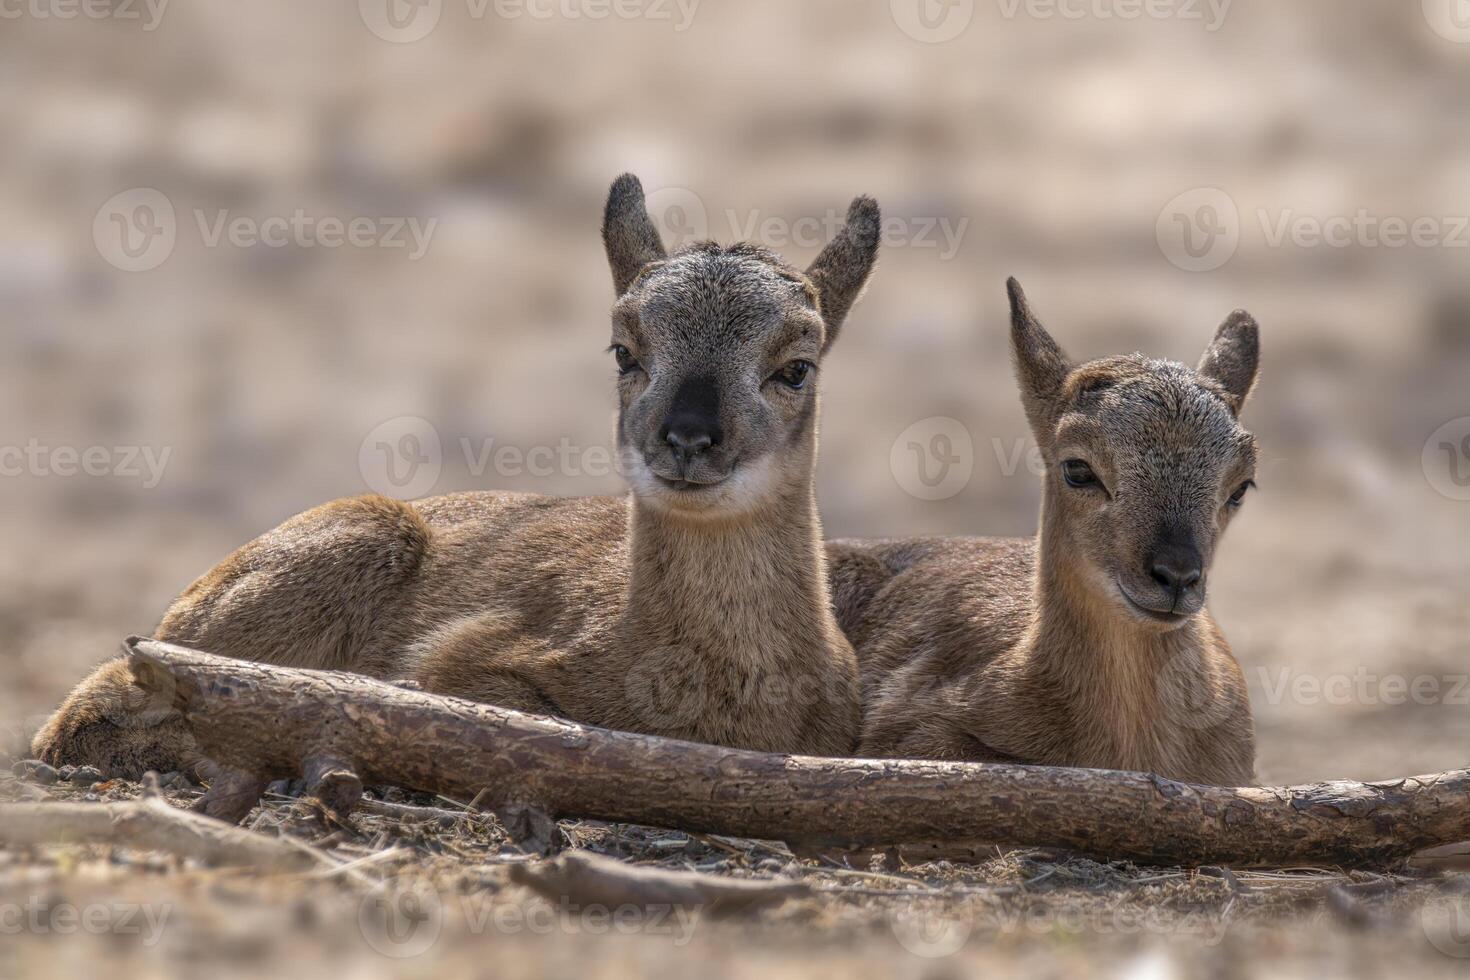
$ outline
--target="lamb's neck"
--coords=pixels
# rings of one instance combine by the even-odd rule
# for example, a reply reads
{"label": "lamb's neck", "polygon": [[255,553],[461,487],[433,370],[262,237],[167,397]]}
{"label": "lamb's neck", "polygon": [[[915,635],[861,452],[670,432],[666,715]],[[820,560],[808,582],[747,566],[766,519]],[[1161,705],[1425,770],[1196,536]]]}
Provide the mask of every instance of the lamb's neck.
{"label": "lamb's neck", "polygon": [[731,519],[693,519],[672,515],[635,498],[632,505],[630,590],[627,620],[641,638],[711,652],[722,650],[733,656],[758,656],[797,652],[793,647],[818,645],[823,626],[832,621],[818,515],[810,486],[794,488],[758,512]]}
{"label": "lamb's neck", "polygon": [[1167,706],[1164,701],[1165,688],[1197,668],[1207,654],[1206,626],[1202,614],[1168,632],[1131,618],[1103,589],[1107,587],[1073,557],[1077,552],[1062,529],[1048,524],[1044,514],[1034,582],[1033,619],[1018,652],[1026,673],[1070,710],[1081,733],[1119,745],[1136,745],[1153,737]]}

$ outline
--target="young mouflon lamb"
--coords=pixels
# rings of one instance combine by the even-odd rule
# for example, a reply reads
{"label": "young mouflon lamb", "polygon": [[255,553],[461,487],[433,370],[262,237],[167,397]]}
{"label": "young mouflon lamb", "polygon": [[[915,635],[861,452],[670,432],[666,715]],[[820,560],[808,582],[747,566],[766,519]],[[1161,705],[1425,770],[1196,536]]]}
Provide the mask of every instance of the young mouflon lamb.
{"label": "young mouflon lamb", "polygon": [[[820,365],[873,268],[879,235],[878,205],[866,197],[853,201],[845,225],[805,272],[758,245],[698,243],[667,255],[631,174],[612,184],[602,231],[617,293],[610,332],[618,401],[617,446],[633,493],[627,497],[559,498],[496,492],[464,493],[407,503],[375,496],[338,500],[302,514],[239,549],[189,587],[170,607],[155,636],[218,654],[263,662],[413,680],[429,691],[620,729],[759,750],[844,756],[854,749],[860,723],[856,659],[831,610],[814,488]],[[33,741],[36,755],[53,763],[90,763],[116,776],[201,762],[178,715],[132,686],[124,661],[107,662],[73,691]]]}
{"label": "young mouflon lamb", "polygon": [[1226,319],[1197,368],[1130,354],[1073,366],[1033,314],[1017,282],[1009,282],[1016,372],[1028,421],[1045,460],[1040,531],[1036,539],[949,539],[830,543],[829,556],[839,620],[858,653],[864,688],[863,755],[1023,763],[1146,771],[1197,783],[1243,785],[1253,779],[1253,731],[1246,683],[1223,635],[1205,608],[1207,576],[1222,535],[1253,485],[1257,447],[1237,418],[1256,379],[1259,353],[1257,324],[1241,311]]}

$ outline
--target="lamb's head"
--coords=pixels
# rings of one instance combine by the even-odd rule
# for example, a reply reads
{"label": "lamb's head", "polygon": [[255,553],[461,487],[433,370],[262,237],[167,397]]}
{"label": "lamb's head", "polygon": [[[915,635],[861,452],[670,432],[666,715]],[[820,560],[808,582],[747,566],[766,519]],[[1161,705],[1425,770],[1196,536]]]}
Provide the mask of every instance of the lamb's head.
{"label": "lamb's head", "polygon": [[1221,536],[1255,481],[1255,439],[1237,418],[1256,379],[1259,356],[1258,325],[1240,310],[1224,321],[1197,368],[1135,354],[1108,358],[1074,367],[1032,313],[1017,282],[1010,280],[1013,350],[1026,412],[1046,463],[1044,520],[1068,567],[1078,570],[1084,588],[1134,620],[1167,630],[1177,628],[1204,608],[1208,573]]}
{"label": "lamb's head", "polygon": [[774,252],[749,242],[726,246],[703,241],[666,255],[647,210],[639,181],[627,174],[614,182],[605,213],[604,238],[618,296],[612,311],[612,353],[617,363],[620,409],[616,436],[625,473],[638,499],[671,515],[702,519],[726,518],[754,512],[791,493],[807,492],[814,463],[820,365],[875,263],[880,220],[876,203],[865,197],[853,200],[844,226],[804,273],[788,265]]}

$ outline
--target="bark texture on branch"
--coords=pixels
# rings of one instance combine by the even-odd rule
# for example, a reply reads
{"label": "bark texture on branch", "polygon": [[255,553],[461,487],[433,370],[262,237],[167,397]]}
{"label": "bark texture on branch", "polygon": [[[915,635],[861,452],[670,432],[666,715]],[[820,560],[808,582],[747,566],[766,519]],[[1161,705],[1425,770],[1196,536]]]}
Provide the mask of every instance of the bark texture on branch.
{"label": "bark texture on branch", "polygon": [[1109,858],[1182,865],[1223,864],[1250,866],[1382,864],[1426,848],[1470,838],[1470,769],[1376,783],[1338,781],[1287,787],[1203,787],[1138,773],[994,764],[817,758],[758,753],[609,730],[408,690],[356,675],[282,668],[221,658],[157,641],[130,639],[134,675],[143,687],[169,693],[206,754],[236,774],[234,793],[254,779],[293,777],[310,768],[335,806],[351,806],[352,788],[364,782],[401,785],[468,799],[485,789],[488,801],[531,804],[552,813],[823,847],[850,847],[970,841],[1070,849]]}

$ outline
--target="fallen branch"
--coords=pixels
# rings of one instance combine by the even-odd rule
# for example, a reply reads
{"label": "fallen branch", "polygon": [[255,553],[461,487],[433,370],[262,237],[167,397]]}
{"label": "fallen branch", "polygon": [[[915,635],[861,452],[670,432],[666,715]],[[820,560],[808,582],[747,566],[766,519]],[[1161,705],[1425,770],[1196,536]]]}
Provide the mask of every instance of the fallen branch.
{"label": "fallen branch", "polygon": [[53,802],[0,804],[0,846],[25,846],[77,844],[101,844],[170,853],[214,866],[248,866],[268,870],[301,870],[318,864],[309,854],[285,842],[231,826],[171,806],[156,798],[114,803],[83,803]]}
{"label": "fallen branch", "polygon": [[578,816],[820,847],[855,847],[964,841],[1062,848],[1111,858],[1161,864],[1262,866],[1383,864],[1432,846],[1470,839],[1470,769],[1377,783],[1339,781],[1288,787],[1205,787],[1138,773],[993,764],[814,758],[758,753],[603,729],[409,690],[356,675],[290,669],[222,658],[137,637],[128,643],[138,684],[171,697],[205,753],[231,772],[207,793],[206,811],[239,820],[265,780],[308,774],[325,800],[347,809],[362,782],[396,784],[466,799],[484,790],[491,802],[531,804],[555,816]]}
{"label": "fallen branch", "polygon": [[628,905],[643,907],[666,906],[700,910],[713,917],[731,916],[777,906],[789,899],[810,896],[813,889],[805,882],[731,879],[697,872],[668,871],[634,866],[585,851],[569,851],[548,862],[512,865],[508,871],[512,881],[526,886],[552,901],[566,901],[581,907],[600,905],[611,910]]}

